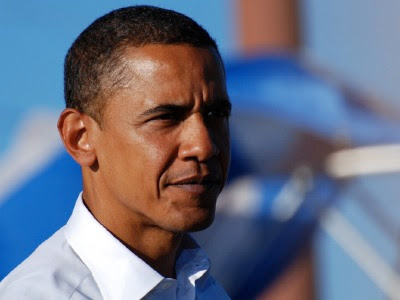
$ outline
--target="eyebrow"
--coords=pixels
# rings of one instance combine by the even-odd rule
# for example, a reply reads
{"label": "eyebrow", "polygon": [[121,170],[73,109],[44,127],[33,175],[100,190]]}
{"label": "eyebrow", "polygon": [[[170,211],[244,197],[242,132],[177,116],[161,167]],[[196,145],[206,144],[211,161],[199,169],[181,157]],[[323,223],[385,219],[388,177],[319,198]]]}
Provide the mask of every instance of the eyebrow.
{"label": "eyebrow", "polygon": [[189,106],[180,105],[170,104],[163,104],[165,105],[160,105],[145,111],[140,115],[143,117],[151,116],[153,115],[165,113],[177,112],[181,111],[183,112],[189,110]]}
{"label": "eyebrow", "polygon": [[[140,114],[141,117],[146,117],[158,114],[169,113],[185,112],[190,110],[191,106],[185,105],[167,104],[163,104],[149,109]],[[230,113],[232,105],[229,99],[222,98],[224,99],[218,99],[214,101],[211,103],[205,105],[206,110],[207,109],[214,108],[222,108],[227,109]]]}

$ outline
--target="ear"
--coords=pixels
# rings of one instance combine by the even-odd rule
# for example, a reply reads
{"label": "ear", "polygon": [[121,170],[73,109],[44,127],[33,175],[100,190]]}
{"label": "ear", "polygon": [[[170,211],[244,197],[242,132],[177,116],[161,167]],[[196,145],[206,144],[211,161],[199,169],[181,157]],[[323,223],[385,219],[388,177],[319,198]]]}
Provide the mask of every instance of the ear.
{"label": "ear", "polygon": [[92,167],[97,161],[97,159],[94,146],[91,140],[91,132],[96,126],[98,127],[97,123],[91,118],[75,109],[67,108],[60,115],[57,126],[61,138],[67,151],[81,167]]}

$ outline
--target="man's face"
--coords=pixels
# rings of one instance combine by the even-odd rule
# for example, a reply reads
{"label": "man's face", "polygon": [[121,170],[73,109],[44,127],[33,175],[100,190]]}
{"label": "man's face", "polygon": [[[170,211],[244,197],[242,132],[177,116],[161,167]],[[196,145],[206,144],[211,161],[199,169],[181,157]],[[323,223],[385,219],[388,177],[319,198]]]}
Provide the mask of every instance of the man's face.
{"label": "man's face", "polygon": [[231,111],[225,84],[225,77],[222,64],[214,50],[181,45],[147,45],[140,48],[129,49],[123,57],[126,67],[124,76],[129,78],[108,100],[103,116],[102,129],[98,134],[96,152],[98,163],[97,176],[103,200],[108,202],[107,214],[114,214],[123,210],[127,214],[113,218],[121,218],[121,223],[132,224],[139,222],[174,232],[200,230],[208,226],[213,220],[216,200],[226,180],[229,166],[230,157],[228,116]]}

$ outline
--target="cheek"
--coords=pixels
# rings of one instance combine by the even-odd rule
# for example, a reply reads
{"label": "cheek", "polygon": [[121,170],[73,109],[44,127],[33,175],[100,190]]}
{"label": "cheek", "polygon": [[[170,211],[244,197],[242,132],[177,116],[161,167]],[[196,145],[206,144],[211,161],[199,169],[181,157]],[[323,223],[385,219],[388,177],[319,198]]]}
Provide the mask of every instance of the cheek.
{"label": "cheek", "polygon": [[158,193],[159,180],[161,176],[173,161],[174,155],[174,139],[171,139],[169,135],[146,134],[138,135],[133,133],[124,135],[123,143],[115,146],[115,155],[118,156],[119,163],[114,167],[117,171],[119,167],[125,171],[124,185],[129,185],[134,188],[135,193],[138,189],[142,194],[150,194],[155,197],[154,193]]}
{"label": "cheek", "polygon": [[137,140],[138,145],[136,146],[140,147],[140,151],[143,156],[147,162],[149,167],[152,167],[152,169],[156,169],[160,172],[166,168],[173,160],[177,152],[176,149],[176,135],[170,134],[158,134],[154,132],[144,136]]}

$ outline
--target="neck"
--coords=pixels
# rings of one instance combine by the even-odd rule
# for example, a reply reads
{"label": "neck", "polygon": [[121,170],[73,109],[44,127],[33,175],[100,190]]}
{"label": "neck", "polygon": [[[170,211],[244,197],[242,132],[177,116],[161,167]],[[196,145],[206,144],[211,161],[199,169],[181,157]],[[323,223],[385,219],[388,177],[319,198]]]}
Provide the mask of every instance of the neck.
{"label": "neck", "polygon": [[183,233],[170,232],[147,222],[133,218],[124,207],[118,208],[113,207],[113,213],[109,214],[102,204],[101,197],[96,197],[97,195],[92,195],[84,190],[83,197],[83,202],[95,218],[122,243],[136,255],[164,277],[175,278],[175,263],[176,257],[181,245]]}
{"label": "neck", "polygon": [[147,230],[141,231],[142,235],[140,239],[121,240],[129,249],[159,273],[165,277],[174,278],[176,277],[175,270],[175,261],[182,242],[182,234],[173,234],[164,232],[154,228],[148,228]]}

